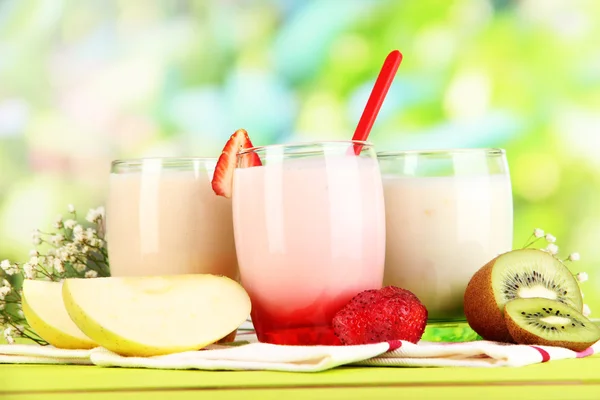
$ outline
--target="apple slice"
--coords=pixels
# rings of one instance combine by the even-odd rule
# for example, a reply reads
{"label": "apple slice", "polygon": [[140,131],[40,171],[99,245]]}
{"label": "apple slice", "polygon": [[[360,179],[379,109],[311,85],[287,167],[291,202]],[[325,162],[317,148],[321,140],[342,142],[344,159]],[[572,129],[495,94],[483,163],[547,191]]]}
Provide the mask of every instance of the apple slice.
{"label": "apple slice", "polygon": [[251,304],[248,295],[239,283],[227,277],[208,274],[141,277],[118,277],[87,279],[67,279],[63,285],[63,299],[68,313],[76,325],[88,336],[107,349],[125,356],[153,356],[201,349],[223,338],[239,327],[250,314]]}
{"label": "apple slice", "polygon": [[24,315],[31,328],[43,339],[55,347],[65,349],[90,349],[99,346],[82,332],[73,322],[70,318],[64,305],[62,295],[62,282],[57,282],[34,280],[23,280],[22,306]]}

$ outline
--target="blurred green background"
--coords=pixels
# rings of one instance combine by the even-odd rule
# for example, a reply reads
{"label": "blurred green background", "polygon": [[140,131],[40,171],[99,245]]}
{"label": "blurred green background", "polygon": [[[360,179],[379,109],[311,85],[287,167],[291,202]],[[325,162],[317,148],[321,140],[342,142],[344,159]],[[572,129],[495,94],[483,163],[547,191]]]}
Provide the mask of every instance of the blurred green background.
{"label": "blurred green background", "polygon": [[572,268],[589,272],[591,281],[583,284],[587,303],[600,314],[600,169],[600,0],[324,0],[320,1],[180,0],[1,0],[0,5],[0,259],[25,260],[32,228],[48,226],[69,202],[84,210],[104,203],[110,161],[115,158],[150,156],[217,156],[226,138],[237,128],[246,127],[256,145],[315,139],[349,139],[384,57],[392,49],[400,49],[405,57],[370,138],[379,149],[392,149],[496,146],[506,148],[514,187],[515,215],[515,246],[520,247],[536,226],[557,235],[562,256],[577,250],[583,259]]}

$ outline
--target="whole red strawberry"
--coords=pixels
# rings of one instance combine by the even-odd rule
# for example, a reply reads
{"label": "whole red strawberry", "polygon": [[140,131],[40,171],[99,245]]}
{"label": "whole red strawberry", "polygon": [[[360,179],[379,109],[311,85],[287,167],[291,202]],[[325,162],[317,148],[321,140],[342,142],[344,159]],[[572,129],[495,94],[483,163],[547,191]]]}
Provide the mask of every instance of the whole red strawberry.
{"label": "whole red strawberry", "polygon": [[332,321],[333,330],[343,344],[348,345],[353,345],[373,343],[396,340],[402,340],[417,343],[422,336],[426,325],[428,313],[426,308],[412,292],[395,286],[388,286],[381,289],[363,291],[352,298],[349,303],[337,312]]}

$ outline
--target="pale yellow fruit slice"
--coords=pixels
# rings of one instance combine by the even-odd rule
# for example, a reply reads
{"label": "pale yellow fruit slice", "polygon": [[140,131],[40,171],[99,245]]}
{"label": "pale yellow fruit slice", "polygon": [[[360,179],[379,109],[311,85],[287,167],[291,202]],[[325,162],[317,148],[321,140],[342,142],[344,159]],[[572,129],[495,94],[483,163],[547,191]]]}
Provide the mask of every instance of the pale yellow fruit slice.
{"label": "pale yellow fruit slice", "polygon": [[90,349],[99,346],[84,334],[73,322],[70,318],[64,306],[62,295],[62,283],[57,282],[34,280],[24,280],[23,285],[22,307],[24,315],[31,328],[43,339],[55,347],[65,349]]}
{"label": "pale yellow fruit slice", "polygon": [[85,279],[67,279],[63,286],[63,299],[70,317],[84,333],[102,346],[116,353],[127,356],[153,356],[200,349],[221,339],[239,327],[250,314],[251,305],[248,295],[241,285],[226,277],[207,274],[142,277],[120,277]]}

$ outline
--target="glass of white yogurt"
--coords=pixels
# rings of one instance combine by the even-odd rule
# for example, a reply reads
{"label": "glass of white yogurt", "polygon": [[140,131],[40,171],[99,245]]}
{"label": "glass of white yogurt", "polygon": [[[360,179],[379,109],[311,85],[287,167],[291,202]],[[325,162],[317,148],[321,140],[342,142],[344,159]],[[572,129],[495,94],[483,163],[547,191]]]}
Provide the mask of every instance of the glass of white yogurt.
{"label": "glass of white yogurt", "polygon": [[111,168],[107,206],[107,242],[111,276],[169,275],[176,274],[208,273],[228,276],[233,279],[239,278],[233,231],[231,200],[221,196],[216,196],[211,187],[211,182],[216,164],[217,158],[147,158],[141,159],[113,161]]}
{"label": "glass of white yogurt", "polygon": [[463,295],[469,280],[476,271],[499,254],[511,250],[513,237],[513,207],[510,176],[504,149],[452,149],[414,151],[378,152],[378,158],[382,174],[386,212],[386,252],[384,285],[394,285],[413,291],[428,309],[430,325],[435,323],[444,324],[465,320],[463,310]]}

